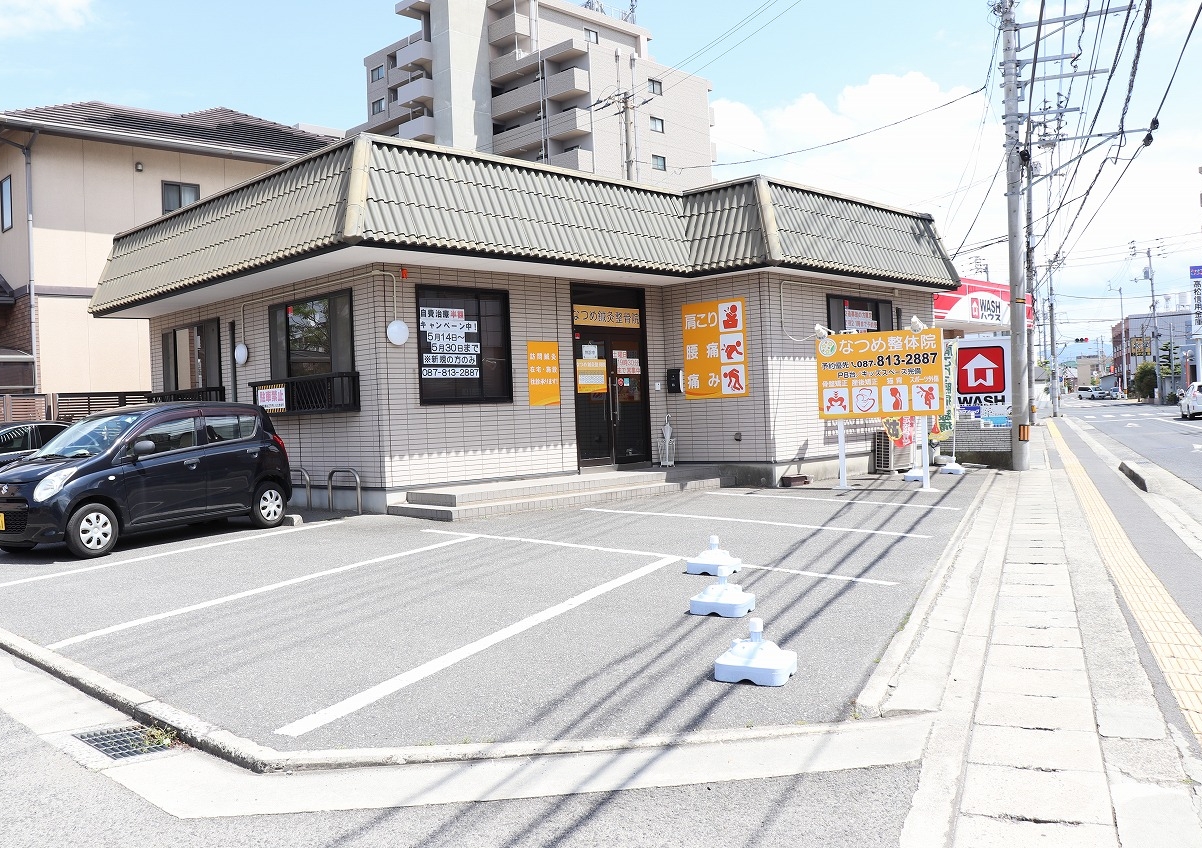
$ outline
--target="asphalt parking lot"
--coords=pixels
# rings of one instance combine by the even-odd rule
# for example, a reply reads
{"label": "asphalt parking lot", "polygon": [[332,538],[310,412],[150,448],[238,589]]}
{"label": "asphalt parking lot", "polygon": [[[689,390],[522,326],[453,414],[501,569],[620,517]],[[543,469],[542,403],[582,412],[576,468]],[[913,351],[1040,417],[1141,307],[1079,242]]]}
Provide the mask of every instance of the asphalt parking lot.
{"label": "asphalt parking lot", "polygon": [[[785,490],[728,489],[618,502],[602,508],[559,510],[448,524],[385,516],[349,516],[260,532],[244,522],[124,539],[113,554],[100,560],[74,561],[60,545],[0,557],[0,626],[214,724],[279,750],[614,737],[750,726],[841,721],[902,623],[989,471],[973,471],[961,477],[934,476],[937,493],[920,493],[897,477],[860,477],[848,493],[820,487]],[[713,662],[733,638],[747,637],[747,620],[688,616],[688,599],[715,579],[684,574],[684,559],[702,551],[711,532],[747,566],[731,579],[755,594],[766,637],[798,653],[798,674],[781,688],[715,682]]]}

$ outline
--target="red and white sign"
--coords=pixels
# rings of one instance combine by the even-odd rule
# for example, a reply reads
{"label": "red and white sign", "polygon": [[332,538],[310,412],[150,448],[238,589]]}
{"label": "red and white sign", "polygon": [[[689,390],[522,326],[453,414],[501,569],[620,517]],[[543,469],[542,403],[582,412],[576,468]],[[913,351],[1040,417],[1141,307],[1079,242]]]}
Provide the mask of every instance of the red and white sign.
{"label": "red and white sign", "polygon": [[956,403],[960,406],[976,406],[989,407],[1010,405],[1009,366],[1010,339],[1006,338],[958,339],[955,370]]}
{"label": "red and white sign", "polygon": [[[934,295],[934,317],[936,326],[969,332],[1002,331],[1010,328],[1010,293],[1008,285],[986,281],[962,279],[960,287],[953,292]],[[1028,295],[1026,308],[1028,327],[1033,326],[1034,314]]]}

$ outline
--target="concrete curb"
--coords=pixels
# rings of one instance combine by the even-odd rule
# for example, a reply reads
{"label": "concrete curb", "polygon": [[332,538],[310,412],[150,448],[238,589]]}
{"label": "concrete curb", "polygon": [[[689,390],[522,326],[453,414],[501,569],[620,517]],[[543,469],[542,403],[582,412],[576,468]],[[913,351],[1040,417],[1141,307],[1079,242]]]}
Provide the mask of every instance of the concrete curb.
{"label": "concrete curb", "polygon": [[[194,748],[255,773],[271,773],[380,767],[412,764],[465,763],[475,761],[556,756],[733,743],[822,735],[833,736],[859,732],[866,722],[849,722],[804,726],[789,725],[702,731],[644,736],[564,740],[332,750],[279,751],[234,734],[99,673],[83,665],[0,628],[0,648],[141,723],[173,731],[179,739]],[[881,719],[884,724],[896,724],[900,719]]]}
{"label": "concrete curb", "polygon": [[1121,461],[1118,467],[1119,471],[1127,477],[1140,489],[1145,492],[1150,492],[1149,486],[1144,473],[1139,466],[1134,463],[1126,461]]}
{"label": "concrete curb", "polygon": [[883,706],[895,682],[910,656],[919,635],[923,631],[928,617],[946,582],[950,569],[961,553],[965,540],[987,494],[998,479],[998,472],[992,472],[967,509],[915,604],[905,626],[894,636],[873,673],[853,703],[856,709],[869,718],[883,717]]}

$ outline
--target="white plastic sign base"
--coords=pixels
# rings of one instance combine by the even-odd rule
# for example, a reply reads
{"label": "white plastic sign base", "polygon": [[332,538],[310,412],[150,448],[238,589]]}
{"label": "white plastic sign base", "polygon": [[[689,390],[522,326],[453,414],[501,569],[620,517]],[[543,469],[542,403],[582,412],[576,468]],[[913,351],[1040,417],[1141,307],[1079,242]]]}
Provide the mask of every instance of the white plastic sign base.
{"label": "white plastic sign base", "polygon": [[695,557],[686,560],[686,573],[695,574],[718,575],[718,567],[730,567],[730,573],[736,573],[741,566],[741,559],[731,556],[729,552],[719,548],[719,539],[717,535],[711,535],[708,541],[710,546]]}
{"label": "white plastic sign base", "polygon": [[782,686],[796,673],[797,657],[795,652],[780,649],[774,642],[762,640],[763,619],[753,618],[749,620],[750,638],[746,640],[733,640],[730,648],[716,660],[714,673],[716,681],[735,683],[745,680],[759,686]]}
{"label": "white plastic sign base", "polygon": [[745,592],[737,585],[728,583],[727,580],[730,570],[727,565],[718,568],[719,578],[717,582],[708,586],[701,592],[690,599],[689,614],[703,616],[713,614],[729,618],[737,618],[746,615],[755,608],[755,597],[753,593]]}

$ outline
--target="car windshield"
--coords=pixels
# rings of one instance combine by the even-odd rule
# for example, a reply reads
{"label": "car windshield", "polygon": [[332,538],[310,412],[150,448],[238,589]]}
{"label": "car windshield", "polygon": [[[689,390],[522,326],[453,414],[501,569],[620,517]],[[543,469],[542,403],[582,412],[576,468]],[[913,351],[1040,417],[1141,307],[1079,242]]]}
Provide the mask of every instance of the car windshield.
{"label": "car windshield", "polygon": [[44,457],[65,457],[69,458],[95,456],[108,450],[141,416],[132,414],[122,414],[85,419],[74,424],[59,434],[33,455],[33,458]]}

